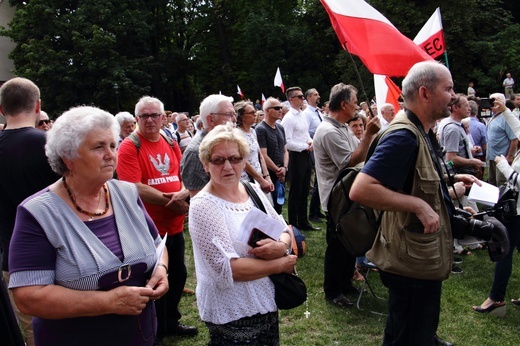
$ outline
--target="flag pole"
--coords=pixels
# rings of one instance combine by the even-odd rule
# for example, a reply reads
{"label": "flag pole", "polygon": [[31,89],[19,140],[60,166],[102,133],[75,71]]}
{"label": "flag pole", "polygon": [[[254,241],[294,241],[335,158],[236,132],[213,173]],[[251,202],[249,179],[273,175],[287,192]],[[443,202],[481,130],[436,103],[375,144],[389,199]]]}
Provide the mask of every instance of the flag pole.
{"label": "flag pole", "polygon": [[446,66],[448,69],[448,70],[450,69],[449,66],[447,51],[448,50],[445,50],[444,55]]}
{"label": "flag pole", "polygon": [[[348,53],[351,60],[354,66],[355,71],[358,78],[359,84],[360,82],[361,89],[368,105],[371,105],[370,104],[370,101],[366,93],[365,89],[360,73],[353,57],[349,50],[348,51],[346,41],[343,46],[344,50]],[[370,106],[368,108],[368,109],[372,117],[375,117],[370,107]]]}

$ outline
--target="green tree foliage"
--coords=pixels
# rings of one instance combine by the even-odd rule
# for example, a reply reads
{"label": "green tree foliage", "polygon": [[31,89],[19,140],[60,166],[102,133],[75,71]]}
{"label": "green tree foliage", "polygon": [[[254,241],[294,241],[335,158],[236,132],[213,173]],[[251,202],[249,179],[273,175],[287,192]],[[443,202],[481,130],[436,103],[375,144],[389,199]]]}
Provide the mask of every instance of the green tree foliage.
{"label": "green tree foliage", "polygon": [[[331,87],[338,82],[351,83],[360,89],[363,84],[369,99],[373,94],[373,78],[357,57],[352,57],[340,46],[327,14],[319,0],[262,0],[254,1],[232,0],[35,0],[25,1],[9,0],[18,9],[8,29],[0,30],[0,34],[11,37],[17,45],[11,56],[14,62],[17,74],[34,80],[42,90],[43,108],[56,115],[74,105],[93,104],[113,112],[124,109],[131,111],[140,96],[150,95],[159,97],[168,109],[196,113],[201,99],[209,94],[218,92],[238,98],[235,85],[239,85],[247,98],[259,99],[261,95],[285,98],[280,89],[272,85],[276,68],[280,67],[285,86],[300,85],[304,90],[316,86],[325,101]],[[458,91],[464,91],[469,81],[475,81],[477,91],[483,95],[501,89],[502,76],[507,72],[520,79],[520,60],[518,36],[520,10],[517,0],[369,0],[368,2],[384,15],[407,37],[413,38],[437,7],[441,8],[448,53],[448,62]]]}

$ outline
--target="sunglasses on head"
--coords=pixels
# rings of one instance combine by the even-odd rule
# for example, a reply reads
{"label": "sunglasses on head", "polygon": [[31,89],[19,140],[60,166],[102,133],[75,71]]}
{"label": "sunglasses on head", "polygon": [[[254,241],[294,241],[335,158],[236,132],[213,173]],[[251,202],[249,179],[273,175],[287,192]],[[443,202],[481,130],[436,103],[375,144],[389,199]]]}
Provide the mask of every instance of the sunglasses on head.
{"label": "sunglasses on head", "polygon": [[38,125],[38,126],[42,126],[45,122],[45,124],[49,124],[50,122],[50,120],[39,120]]}

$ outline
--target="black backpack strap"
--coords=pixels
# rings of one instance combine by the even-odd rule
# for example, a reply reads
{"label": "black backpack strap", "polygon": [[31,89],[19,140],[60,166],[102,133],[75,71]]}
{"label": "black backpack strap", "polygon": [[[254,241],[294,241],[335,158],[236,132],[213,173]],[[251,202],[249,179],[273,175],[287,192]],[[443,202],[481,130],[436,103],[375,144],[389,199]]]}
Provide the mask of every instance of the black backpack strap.
{"label": "black backpack strap", "polygon": [[265,207],[260,198],[249,182],[247,182],[241,181],[244,186],[248,194],[257,208],[267,214]]}
{"label": "black backpack strap", "polygon": [[140,146],[140,140],[138,134],[134,131],[128,136],[133,143],[137,150],[138,155],[139,154]]}

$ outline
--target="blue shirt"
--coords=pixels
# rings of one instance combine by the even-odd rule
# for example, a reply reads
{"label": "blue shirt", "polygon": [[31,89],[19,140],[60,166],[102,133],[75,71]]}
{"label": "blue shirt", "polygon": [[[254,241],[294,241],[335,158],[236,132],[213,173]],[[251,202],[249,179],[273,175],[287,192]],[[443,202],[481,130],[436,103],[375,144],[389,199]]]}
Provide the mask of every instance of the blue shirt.
{"label": "blue shirt", "polygon": [[[487,134],[486,125],[480,122],[477,118],[478,117],[470,117],[470,126],[469,124],[470,132],[471,136],[474,142],[474,145],[482,147],[483,145],[487,144]],[[473,155],[476,157],[481,156],[483,156],[483,152],[482,153]]]}
{"label": "blue shirt", "polygon": [[487,147],[486,160],[490,161],[495,159],[495,157],[502,155],[506,156],[509,150],[511,140],[516,139],[515,133],[514,133],[506,122],[501,113],[491,119],[487,126],[487,137],[488,143]]}

